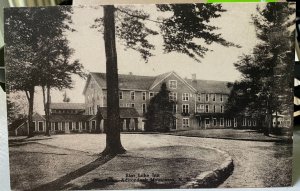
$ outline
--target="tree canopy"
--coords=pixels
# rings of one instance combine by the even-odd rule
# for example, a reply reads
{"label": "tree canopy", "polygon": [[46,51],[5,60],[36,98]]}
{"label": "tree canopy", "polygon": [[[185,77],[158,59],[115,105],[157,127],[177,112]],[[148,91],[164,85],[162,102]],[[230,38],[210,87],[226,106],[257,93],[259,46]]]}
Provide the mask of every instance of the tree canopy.
{"label": "tree canopy", "polygon": [[[51,88],[56,88],[60,90],[64,88],[72,88],[72,75],[76,74],[82,77],[84,76],[83,67],[78,60],[72,61],[71,56],[75,51],[69,47],[69,43],[64,33],[66,30],[75,31],[70,26],[72,23],[71,17],[72,7],[61,6],[63,7],[31,8],[18,8],[5,10],[5,29],[8,33],[5,36],[6,50],[7,78],[9,89],[13,91],[25,91],[30,103],[29,106],[30,110],[28,116],[31,120],[33,111],[34,95],[34,90],[36,86],[43,86],[44,101],[49,102]],[[45,98],[44,87],[48,87],[47,100]],[[45,113],[48,114],[45,102]]]}
{"label": "tree canopy", "polygon": [[[264,116],[268,113],[270,116],[275,112],[291,114],[291,110],[293,95],[293,70],[294,48],[293,44],[294,40],[294,36],[289,27],[293,21],[294,7],[287,3],[268,3],[263,9],[257,7],[258,14],[253,15],[252,18],[256,31],[257,38],[260,40],[253,50],[253,55],[242,55],[237,63],[234,64],[237,70],[241,72],[242,76],[242,79],[232,84],[232,91],[226,107],[229,113],[236,114],[243,112],[252,117]],[[269,120],[273,120],[271,116]]]}
{"label": "tree canopy", "polygon": [[175,102],[169,99],[169,95],[170,91],[167,88],[166,83],[162,83],[160,91],[151,99],[149,104],[147,108],[147,111],[145,115],[146,119],[146,123],[145,130],[148,131],[168,132],[173,126],[174,124],[174,119],[175,117],[173,113],[174,103]]}

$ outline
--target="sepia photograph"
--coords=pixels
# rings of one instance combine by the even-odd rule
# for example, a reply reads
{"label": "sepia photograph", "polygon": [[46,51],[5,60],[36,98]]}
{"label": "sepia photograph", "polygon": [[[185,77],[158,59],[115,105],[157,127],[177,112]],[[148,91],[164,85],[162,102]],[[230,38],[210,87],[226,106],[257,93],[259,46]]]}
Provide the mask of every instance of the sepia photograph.
{"label": "sepia photograph", "polygon": [[236,188],[285,187],[292,185],[293,118],[294,107],[295,3],[233,3],[217,4],[191,3],[187,4],[148,4],[85,6],[57,6],[26,8],[5,8],[4,13],[6,81],[10,176],[11,190],[107,190],[140,189]]}

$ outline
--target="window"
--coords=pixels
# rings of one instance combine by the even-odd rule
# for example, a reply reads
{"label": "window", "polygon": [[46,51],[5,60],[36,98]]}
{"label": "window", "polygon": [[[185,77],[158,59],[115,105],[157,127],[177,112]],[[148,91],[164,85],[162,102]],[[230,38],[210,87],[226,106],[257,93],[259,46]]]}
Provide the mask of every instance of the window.
{"label": "window", "polygon": [[201,110],[201,105],[197,105],[197,108],[196,109],[198,113],[200,113],[202,109]]}
{"label": "window", "polygon": [[169,100],[172,101],[176,101],[177,99],[177,93],[175,92],[170,92],[169,95]]}
{"label": "window", "polygon": [[209,105],[205,105],[205,113],[209,113]]}
{"label": "window", "polygon": [[216,94],[212,94],[212,101],[216,101]]}
{"label": "window", "polygon": [[59,130],[58,126],[58,122],[55,122],[54,125],[55,131],[58,131]]}
{"label": "window", "polygon": [[73,126],[72,122],[69,122],[69,130],[72,130],[73,128]]}
{"label": "window", "polygon": [[183,125],[183,127],[189,127],[189,118],[184,118],[182,119]]}
{"label": "window", "polygon": [[221,113],[224,113],[224,106],[221,105],[220,110]]}
{"label": "window", "polygon": [[183,104],[182,107],[182,113],[189,113],[189,104]]}
{"label": "window", "polygon": [[135,104],[133,103],[131,103],[131,107],[134,108],[135,106]]}
{"label": "window", "polygon": [[200,103],[201,101],[201,95],[197,95],[197,99]]}
{"label": "window", "polygon": [[224,126],[224,118],[220,118],[220,126]]}
{"label": "window", "polygon": [[131,100],[135,100],[135,93],[136,92],[132,91],[130,93]]}
{"label": "window", "polygon": [[234,118],[234,127],[237,127],[237,118]]}
{"label": "window", "polygon": [[217,106],[213,105],[213,110],[214,114],[216,111],[216,107]]}
{"label": "window", "polygon": [[177,104],[173,104],[172,111],[173,109],[173,113],[177,113]]}
{"label": "window", "polygon": [[84,122],[80,123],[82,124],[82,129],[84,129],[85,131],[86,127],[86,123]]}
{"label": "window", "polygon": [[209,118],[205,118],[205,126],[209,126],[210,125],[210,121]]}
{"label": "window", "polygon": [[142,105],[142,111],[144,115],[146,112],[146,104],[144,102]]}
{"label": "window", "polygon": [[76,122],[76,128],[78,131],[79,127],[79,122]]}
{"label": "window", "polygon": [[149,92],[149,97],[151,100],[154,96],[154,92]]}
{"label": "window", "polygon": [[253,120],[253,124],[252,122],[253,126],[256,126],[256,120]]}
{"label": "window", "polygon": [[33,120],[32,125],[36,131],[36,122],[34,121]]}
{"label": "window", "polygon": [[221,94],[220,97],[220,101],[223,102],[223,94]]}
{"label": "window", "polygon": [[205,101],[208,102],[209,100],[209,94],[205,94]]}
{"label": "window", "polygon": [[145,100],[146,100],[146,92],[142,92],[142,99]]}
{"label": "window", "polygon": [[94,119],[92,122],[92,129],[96,129],[96,121]]}
{"label": "window", "polygon": [[122,100],[123,98],[123,92],[121,90],[119,93],[119,99]]}
{"label": "window", "polygon": [[225,120],[226,122],[226,126],[229,127],[231,126],[231,119],[227,119]]}
{"label": "window", "polygon": [[183,93],[182,96],[182,101],[189,101],[189,93]]}
{"label": "window", "polygon": [[251,121],[252,120],[248,119],[248,126],[251,126]]}
{"label": "window", "polygon": [[177,81],[175,80],[169,80],[169,88],[172,89],[177,89]]}
{"label": "window", "polygon": [[44,123],[42,122],[38,122],[38,129],[39,131],[43,131],[44,129]]}
{"label": "window", "polygon": [[244,119],[243,117],[242,126],[246,126],[246,121],[247,121],[245,117]]}
{"label": "window", "polygon": [[61,126],[63,131],[65,131],[65,122],[61,122]]}
{"label": "window", "polygon": [[217,126],[217,119],[215,118],[213,118],[213,126]]}

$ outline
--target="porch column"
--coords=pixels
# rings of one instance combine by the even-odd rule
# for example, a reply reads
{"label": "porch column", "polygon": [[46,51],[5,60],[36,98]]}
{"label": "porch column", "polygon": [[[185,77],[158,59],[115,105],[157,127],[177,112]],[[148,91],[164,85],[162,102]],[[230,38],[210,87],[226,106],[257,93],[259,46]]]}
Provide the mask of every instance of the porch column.
{"label": "porch column", "polygon": [[138,131],[139,129],[138,123],[139,124],[138,118],[136,118],[134,119],[135,131]]}
{"label": "porch column", "polygon": [[128,130],[126,128],[126,119],[121,120],[123,121],[122,125],[124,126],[122,126],[123,130],[124,131]]}

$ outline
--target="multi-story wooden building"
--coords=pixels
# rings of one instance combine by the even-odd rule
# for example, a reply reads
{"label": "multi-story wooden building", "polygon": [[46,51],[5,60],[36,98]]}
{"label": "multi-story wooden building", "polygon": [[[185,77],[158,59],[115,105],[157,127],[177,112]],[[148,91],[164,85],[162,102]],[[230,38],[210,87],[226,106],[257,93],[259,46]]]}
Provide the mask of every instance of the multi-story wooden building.
{"label": "multi-story wooden building", "polygon": [[[170,72],[155,76],[141,76],[130,74],[126,75],[122,74],[119,75],[119,93],[120,109],[121,131],[143,131],[145,120],[144,116],[150,101],[159,91],[163,83],[166,83],[167,87],[170,92],[169,99],[174,101],[173,110],[174,119],[172,130],[177,130],[196,129],[241,127],[247,128],[256,126],[256,120],[249,118],[226,118],[225,107],[230,91],[228,87],[228,82],[221,81],[201,80],[197,79],[195,73],[191,79],[181,78],[176,72]],[[56,133],[83,132],[102,132],[110,126],[106,123],[107,117],[107,104],[107,96],[106,73],[90,73],[87,79],[83,92],[85,99],[85,103],[50,103],[50,116],[51,130]],[[33,124],[37,133],[42,133],[46,131],[45,116],[36,113],[33,117]],[[25,134],[28,130],[28,126],[24,123],[16,127],[15,134]]]}
{"label": "multi-story wooden building", "polygon": [[[119,93],[120,107],[122,108],[127,107],[135,109],[139,115],[138,124],[138,130],[143,130],[145,120],[144,115],[147,111],[147,107],[152,97],[159,92],[162,83],[166,83],[167,87],[170,92],[169,99],[175,102],[173,110],[176,121],[173,130],[216,128],[235,127],[239,126],[249,127],[256,126],[256,121],[251,119],[246,119],[226,118],[224,113],[226,104],[230,91],[228,87],[228,82],[220,81],[201,80],[197,79],[195,74],[193,74],[191,79],[187,79],[181,78],[176,72],[169,72],[156,76],[141,76],[130,74],[126,75],[122,74],[119,75]],[[95,115],[97,112],[99,107],[106,107],[107,98],[106,75],[105,73],[90,73],[87,80],[83,93],[85,97],[85,115]]]}

